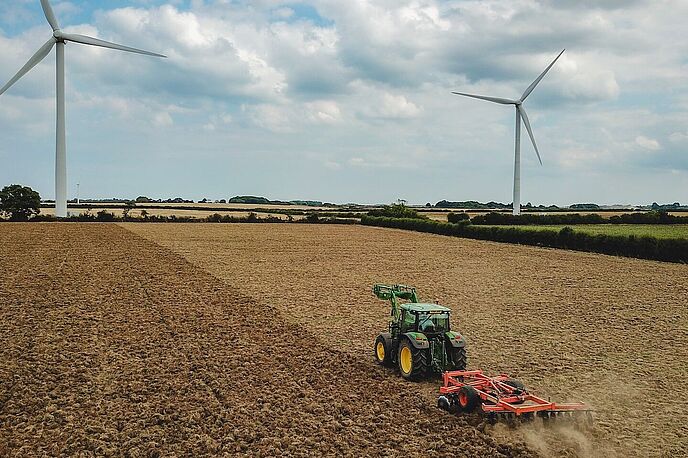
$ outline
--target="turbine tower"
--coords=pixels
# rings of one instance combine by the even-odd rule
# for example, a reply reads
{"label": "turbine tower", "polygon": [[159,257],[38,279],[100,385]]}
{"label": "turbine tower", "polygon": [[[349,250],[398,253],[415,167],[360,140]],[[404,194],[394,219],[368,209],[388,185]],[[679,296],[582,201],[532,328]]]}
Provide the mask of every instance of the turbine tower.
{"label": "turbine tower", "polygon": [[52,8],[48,0],[41,0],[42,9],[49,24],[53,30],[53,34],[50,38],[29,60],[5,86],[0,89],[0,96],[47,56],[55,45],[56,47],[56,103],[57,107],[56,140],[55,182],[55,216],[62,218],[67,216],[67,180],[66,157],[65,106],[64,48],[67,42],[71,42],[164,58],[164,55],[112,43],[87,36],[62,32]]}
{"label": "turbine tower", "polygon": [[566,50],[562,50],[550,64],[528,87],[524,92],[520,99],[516,100],[478,95],[459,92],[451,92],[454,94],[488,101],[500,104],[509,105],[514,105],[516,113],[515,144],[514,179],[513,186],[513,215],[520,215],[520,149],[521,119],[522,119],[531,140],[541,166],[542,162],[538,148],[536,144],[528,116],[522,104],[559,58]]}

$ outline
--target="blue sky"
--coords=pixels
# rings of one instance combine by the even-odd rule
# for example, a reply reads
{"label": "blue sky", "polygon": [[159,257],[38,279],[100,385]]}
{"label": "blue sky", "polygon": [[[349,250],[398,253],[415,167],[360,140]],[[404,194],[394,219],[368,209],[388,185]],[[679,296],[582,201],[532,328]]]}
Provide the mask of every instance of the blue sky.
{"label": "blue sky", "polygon": [[[67,111],[69,186],[71,196],[80,182],[82,196],[225,198],[244,193],[283,199],[314,199],[337,202],[387,202],[402,198],[417,204],[445,199],[510,202],[513,172],[513,109],[450,95],[453,90],[516,98],[563,47],[568,50],[525,103],[545,165],[541,167],[523,131],[522,201],[542,204],[688,202],[688,43],[683,37],[688,4],[682,1],[574,1],[491,0],[487,1],[379,0],[285,2],[277,0],[101,1],[52,1],[63,29],[168,54],[166,61],[72,44],[67,45]],[[21,183],[34,187],[46,198],[54,197],[54,52],[0,98],[0,184]],[[0,3],[0,80],[7,81],[51,34],[37,0]]]}

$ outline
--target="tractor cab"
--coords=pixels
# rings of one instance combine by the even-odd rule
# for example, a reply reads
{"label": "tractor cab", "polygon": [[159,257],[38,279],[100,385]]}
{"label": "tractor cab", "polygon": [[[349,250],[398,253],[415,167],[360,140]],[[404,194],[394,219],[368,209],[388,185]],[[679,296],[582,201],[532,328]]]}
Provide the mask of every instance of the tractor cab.
{"label": "tractor cab", "polygon": [[428,335],[432,335],[444,333],[450,331],[450,309],[441,305],[428,303],[408,303],[400,305],[401,313],[401,333],[414,332],[419,332]]}

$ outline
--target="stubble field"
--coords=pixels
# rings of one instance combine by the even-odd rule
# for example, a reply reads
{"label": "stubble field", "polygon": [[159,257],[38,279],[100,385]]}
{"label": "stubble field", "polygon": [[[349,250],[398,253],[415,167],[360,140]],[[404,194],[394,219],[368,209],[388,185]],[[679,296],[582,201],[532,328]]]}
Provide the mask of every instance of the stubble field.
{"label": "stubble field", "polygon": [[[207,453],[386,455],[507,456],[552,455],[585,456],[669,456],[687,453],[688,404],[679,397],[667,398],[667,391],[682,384],[688,357],[687,266],[451,238],[375,228],[312,225],[1,224],[0,229],[1,269],[0,291],[0,456],[83,451],[139,455]],[[434,409],[438,380],[417,384],[403,382],[393,372],[373,366],[370,343],[386,325],[388,307],[369,292],[374,282],[401,282],[417,286],[422,297],[452,307],[455,323],[469,341],[469,367],[516,375],[541,394],[559,400],[585,400],[596,409],[596,426],[587,432],[565,427],[486,428],[476,420],[453,417]]]}

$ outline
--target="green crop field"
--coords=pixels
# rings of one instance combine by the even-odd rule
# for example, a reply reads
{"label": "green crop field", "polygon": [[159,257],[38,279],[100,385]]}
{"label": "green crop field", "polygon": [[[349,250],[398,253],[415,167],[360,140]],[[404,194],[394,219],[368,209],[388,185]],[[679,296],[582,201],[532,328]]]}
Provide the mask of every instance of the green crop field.
{"label": "green crop field", "polygon": [[[652,236],[657,238],[674,239],[688,239],[688,225],[655,225],[633,224],[601,224],[597,225],[568,225],[575,231],[593,234],[618,235]],[[527,230],[546,230],[559,231],[566,225],[544,225],[532,226],[520,225],[515,227]]]}

